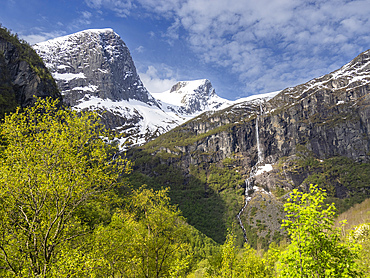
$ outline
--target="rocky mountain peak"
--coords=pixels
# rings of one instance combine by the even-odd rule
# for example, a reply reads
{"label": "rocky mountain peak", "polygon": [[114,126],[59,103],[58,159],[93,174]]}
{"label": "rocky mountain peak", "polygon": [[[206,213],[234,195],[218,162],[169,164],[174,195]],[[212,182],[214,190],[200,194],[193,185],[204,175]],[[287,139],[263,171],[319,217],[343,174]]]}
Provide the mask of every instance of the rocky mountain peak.
{"label": "rocky mountain peak", "polygon": [[186,100],[187,96],[192,95],[197,95],[198,97],[207,98],[214,96],[216,94],[214,89],[211,83],[208,79],[200,79],[202,80],[186,81],[181,81],[177,83],[170,89],[170,93],[174,93],[178,94],[183,95],[183,103],[186,103]]}
{"label": "rocky mountain peak", "polygon": [[41,56],[52,73],[64,97],[64,101],[69,105],[74,106],[87,99],[94,97],[115,101],[128,100],[136,100],[144,102],[150,105],[158,105],[143,85],[138,75],[133,61],[128,48],[119,35],[115,33],[112,29],[91,29],[62,37],[57,38],[34,45],[34,49]]}
{"label": "rocky mountain peak", "polygon": [[164,109],[168,109],[178,114],[183,115],[192,115],[201,113],[210,110],[214,110],[218,109],[222,106],[227,106],[231,104],[231,102],[218,96],[217,95],[211,83],[208,79],[199,79],[201,80],[185,81],[181,81],[177,83],[169,90],[162,93],[154,94],[154,97],[161,101],[163,103]]}

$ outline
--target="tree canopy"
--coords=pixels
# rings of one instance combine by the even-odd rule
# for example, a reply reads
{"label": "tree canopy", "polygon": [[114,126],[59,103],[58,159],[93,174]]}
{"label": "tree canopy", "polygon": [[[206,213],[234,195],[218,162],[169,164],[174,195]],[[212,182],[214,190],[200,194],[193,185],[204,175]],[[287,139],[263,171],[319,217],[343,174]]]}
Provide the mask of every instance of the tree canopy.
{"label": "tree canopy", "polygon": [[340,234],[340,230],[333,227],[335,212],[335,207],[333,203],[325,207],[324,202],[327,193],[316,185],[311,185],[309,193],[301,192],[297,189],[293,190],[288,201],[284,206],[287,213],[287,219],[283,220],[282,226],[286,228],[291,239],[291,243],[281,257],[281,277],[361,277],[355,260],[359,254],[359,246],[350,242],[341,240]]}
{"label": "tree canopy", "polygon": [[53,264],[67,243],[88,232],[89,227],[83,212],[82,207],[95,198],[101,198],[103,193],[121,185],[121,175],[130,171],[130,163],[125,159],[115,157],[116,148],[106,142],[106,134],[99,122],[98,115],[92,112],[80,113],[66,109],[59,109],[56,101],[39,99],[34,106],[7,116],[0,127],[2,142],[0,154],[0,270],[1,276],[17,276],[44,277],[49,273]]}

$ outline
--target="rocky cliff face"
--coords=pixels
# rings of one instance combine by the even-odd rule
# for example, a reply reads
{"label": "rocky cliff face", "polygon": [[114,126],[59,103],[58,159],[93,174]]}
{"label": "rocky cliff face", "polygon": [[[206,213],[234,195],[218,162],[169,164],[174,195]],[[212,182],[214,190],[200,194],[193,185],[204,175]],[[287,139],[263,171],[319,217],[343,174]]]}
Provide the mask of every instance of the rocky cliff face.
{"label": "rocky cliff face", "polygon": [[198,117],[182,126],[181,131],[203,136],[193,144],[178,147],[187,155],[197,150],[211,154],[215,160],[223,159],[234,152],[240,152],[247,153],[250,158],[256,157],[256,125],[257,115],[260,115],[259,121],[259,138],[265,162],[276,163],[280,157],[296,154],[297,146],[303,145],[317,157],[323,159],[334,156],[345,156],[354,160],[365,162],[369,161],[369,148],[370,140],[369,136],[370,90],[370,51],[366,51],[337,71],[310,81],[302,85],[284,90],[270,100],[241,103],[217,112],[209,112]]}
{"label": "rocky cliff face", "polygon": [[57,81],[59,87],[64,97],[65,103],[72,106],[79,104],[83,98],[93,97],[97,97],[114,101],[129,100],[129,99],[138,100],[151,105],[158,105],[155,101],[144,87],[136,71],[136,69],[128,48],[118,35],[111,29],[96,29],[92,30],[88,30],[40,43],[33,46],[36,51],[43,59]]}
{"label": "rocky cliff face", "polygon": [[43,59],[55,78],[64,98],[65,103],[77,109],[83,109],[96,110],[102,114],[102,121],[107,127],[127,136],[122,141],[129,141],[136,144],[140,144],[178,125],[178,121],[163,111],[157,102],[146,89],[143,85],[138,75],[128,48],[119,36],[111,29],[93,29],[58,38],[34,45],[34,48]]}
{"label": "rocky cliff face", "polygon": [[262,119],[261,137],[263,141],[265,156],[270,162],[276,162],[279,157],[295,154],[297,145],[304,145],[318,157],[323,159],[334,156],[345,156],[357,161],[365,162],[369,160],[369,127],[370,75],[370,51],[366,51],[337,71],[313,80],[305,84],[284,90],[271,101],[266,103],[265,113]]}
{"label": "rocky cliff face", "polygon": [[34,96],[39,97],[45,97],[62,98],[52,77],[40,58],[30,46],[25,43],[19,41],[15,35],[11,35],[6,29],[0,28],[0,89],[3,103],[0,103],[2,112],[10,112],[14,110],[16,106],[24,107],[32,104],[35,100]]}
{"label": "rocky cliff face", "polygon": [[[251,204],[255,198],[269,203],[274,199],[276,210],[281,209],[280,198],[265,197],[273,191],[277,197],[284,196],[291,188],[304,187],[309,183],[318,183],[327,190],[332,198],[352,198],[350,202],[356,202],[370,195],[370,185],[365,177],[370,167],[370,128],[369,124],[370,108],[370,50],[361,54],[352,61],[338,70],[295,87],[285,89],[274,97],[235,104],[223,110],[206,112],[163,135],[134,153],[133,155],[159,157],[160,164],[177,165],[185,177],[184,188],[195,177],[200,177],[196,183],[199,191],[205,192],[200,203],[210,202],[209,196],[218,196],[222,198],[223,194],[235,195],[224,199],[238,198],[238,186],[233,187],[234,193],[226,193],[229,187],[216,187],[217,192],[211,190],[217,175],[220,180],[226,175],[235,174],[247,179],[252,168],[260,160],[259,166],[263,166],[253,179],[253,184],[263,188],[268,193],[252,195]],[[257,229],[259,235],[263,235],[261,223],[264,218],[266,228],[272,222],[271,230],[280,219],[269,219],[270,211],[258,215],[258,220],[251,220],[251,211],[247,209],[240,215],[244,226],[250,226],[248,237],[255,233],[252,229]],[[158,165],[146,167],[140,164],[147,176],[155,176],[150,167],[158,168]],[[170,187],[181,192],[188,190],[180,188],[176,181],[169,181]],[[268,232],[264,230],[271,237],[267,241],[271,241],[275,231]],[[207,223],[207,214],[204,214],[204,223]],[[261,152],[259,160],[258,144]],[[240,203],[239,210],[244,204]],[[224,169],[226,164],[228,172]],[[194,198],[193,203],[198,203]],[[258,204],[256,208],[260,211]]]}

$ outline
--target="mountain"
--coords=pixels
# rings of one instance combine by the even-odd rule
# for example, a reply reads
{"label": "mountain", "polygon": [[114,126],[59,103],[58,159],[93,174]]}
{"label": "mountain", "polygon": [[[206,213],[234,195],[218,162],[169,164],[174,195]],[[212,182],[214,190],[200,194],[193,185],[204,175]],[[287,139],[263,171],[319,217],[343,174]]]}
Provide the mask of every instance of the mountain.
{"label": "mountain", "polygon": [[142,143],[178,125],[177,121],[160,109],[158,103],[146,89],[137,73],[136,69],[128,48],[119,36],[111,29],[92,29],[61,37],[37,44],[33,46],[37,53],[42,57],[57,83],[66,104],[78,109],[98,110],[102,115],[102,122],[109,128],[126,135],[124,141],[128,138],[134,143]]}
{"label": "mountain", "polygon": [[52,77],[40,58],[32,48],[26,43],[19,40],[17,36],[10,33],[6,28],[0,27],[0,118],[3,118],[5,113],[14,112],[17,107],[24,107],[33,104],[35,100],[34,96],[39,97],[50,97],[60,99],[62,98]]}
{"label": "mountain", "polygon": [[187,120],[191,119],[207,111],[216,111],[224,109],[232,105],[239,103],[252,101],[256,99],[266,100],[271,98],[279,92],[274,92],[265,94],[255,95],[239,99],[232,101],[219,97],[216,93],[210,81],[206,79],[199,79],[201,80],[185,81],[181,81],[173,85],[171,89],[161,93],[152,94],[157,100],[163,110],[172,115],[181,119]]}
{"label": "mountain", "polygon": [[162,109],[180,116],[186,117],[187,116],[193,117],[203,112],[211,110],[218,110],[226,107],[232,104],[232,102],[217,96],[215,90],[210,81],[206,79],[201,80],[187,81],[182,81],[177,83],[169,90],[162,93],[157,93],[152,95],[160,102]]}
{"label": "mountain", "polygon": [[128,100],[132,99],[144,102],[150,105],[157,105],[157,103],[144,87],[136,71],[136,69],[128,48],[118,35],[111,29],[94,29],[80,32],[70,35],[53,39],[33,46],[36,51],[43,59],[57,81],[63,95],[65,103],[72,106],[79,104],[84,97],[99,97],[103,99],[110,99],[114,101]]}
{"label": "mountain", "polygon": [[[217,241],[222,242],[228,227],[237,222],[236,214],[239,215],[249,242],[253,245],[261,244],[265,246],[273,240],[277,240],[283,236],[279,226],[282,218],[282,198],[294,188],[306,189],[310,183],[317,183],[328,192],[331,201],[335,201],[340,211],[347,209],[352,204],[360,201],[370,195],[370,92],[370,51],[369,49],[338,70],[295,87],[285,89],[273,97],[235,104],[222,110],[206,112],[162,135],[139,148],[134,148],[130,154],[135,163],[136,178],[143,180],[149,185],[155,187],[165,184],[171,188],[171,199],[177,204],[192,225]],[[234,231],[242,237],[242,231],[238,230]],[[247,200],[249,204],[241,211]],[[249,179],[248,185],[244,182]]]}
{"label": "mountain", "polygon": [[171,90],[152,96],[144,86],[138,75],[128,48],[121,38],[111,29],[92,29],[61,37],[37,44],[32,46],[45,62],[56,81],[66,104],[77,109],[84,109],[97,110],[102,116],[102,121],[107,127],[125,135],[121,142],[129,140],[132,144],[142,144],[153,138],[206,111],[221,109],[235,103],[218,97],[209,80],[183,81],[174,85]]}

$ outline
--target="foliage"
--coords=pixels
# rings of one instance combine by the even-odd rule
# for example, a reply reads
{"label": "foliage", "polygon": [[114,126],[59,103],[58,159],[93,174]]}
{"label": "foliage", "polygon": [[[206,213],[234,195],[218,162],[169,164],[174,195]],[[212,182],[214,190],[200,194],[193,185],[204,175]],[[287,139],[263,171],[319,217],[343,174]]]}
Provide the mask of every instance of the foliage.
{"label": "foliage", "polygon": [[53,264],[66,254],[63,248],[88,232],[92,228],[84,212],[83,207],[97,198],[104,198],[103,202],[109,201],[109,195],[105,194],[121,184],[121,175],[130,171],[130,163],[125,159],[118,158],[113,159],[116,150],[102,139],[107,136],[99,123],[97,113],[78,113],[67,109],[57,109],[57,101],[46,99],[37,101],[34,107],[27,108],[5,117],[5,122],[0,126],[1,135],[4,139],[0,161],[0,266],[1,276],[30,276],[45,277],[51,270]]}
{"label": "foliage", "polygon": [[221,260],[219,264],[209,268],[207,273],[209,277],[226,277],[231,278],[235,277],[246,278],[254,278],[275,277],[275,264],[278,258],[279,251],[273,246],[271,246],[270,250],[263,255],[258,255],[257,252],[248,245],[246,245],[241,249],[237,248],[236,243],[236,238],[232,233],[228,233],[226,240],[221,249]]}
{"label": "foliage", "polygon": [[370,189],[368,181],[370,180],[370,163],[363,163],[354,161],[348,157],[338,156],[322,160],[318,159],[303,146],[297,146],[298,157],[284,162],[284,158],[280,159],[280,168],[284,167],[284,172],[288,172],[293,176],[302,176],[306,177],[302,183],[307,185],[312,184],[319,184],[321,188],[325,189],[328,196],[325,202],[328,203],[334,202],[336,206],[338,213],[342,213],[357,203],[364,201],[364,199],[370,196]]}
{"label": "foliage", "polygon": [[359,249],[358,245],[340,241],[340,230],[333,228],[335,209],[334,204],[323,206],[326,195],[325,191],[311,184],[309,193],[300,192],[296,189],[291,193],[290,198],[284,206],[287,214],[282,226],[286,228],[291,238],[291,243],[281,257],[281,277],[361,277],[355,260],[359,253]]}
{"label": "foliage", "polygon": [[350,241],[360,244],[362,247],[359,257],[357,261],[362,272],[365,274],[364,277],[370,277],[370,223],[366,223],[355,226],[354,228],[350,233],[348,237]]}
{"label": "foliage", "polygon": [[[128,155],[135,163],[133,172],[129,179],[134,188],[138,188],[143,184],[147,184],[149,188],[158,190],[163,186],[170,187],[169,194],[172,204],[177,204],[189,223],[201,232],[221,244],[224,242],[227,233],[227,229],[236,223],[236,215],[243,204],[243,191],[244,178],[238,173],[239,167],[230,167],[231,163],[235,162],[235,157],[227,158],[224,163],[203,163],[199,165],[190,165],[190,172],[186,173],[181,167],[176,159],[172,159],[168,161],[162,158],[161,154],[155,155],[149,153],[144,149],[134,149]],[[238,234],[241,246],[243,238],[241,229],[237,226],[233,232]]]}
{"label": "foliage", "polygon": [[171,275],[175,277],[183,277],[187,271],[193,254],[189,251],[189,246],[187,237],[190,229],[185,220],[177,209],[169,204],[170,201],[167,195],[167,190],[154,191],[145,187],[134,191],[131,197],[127,208],[118,212],[113,216],[112,221],[107,227],[101,226],[96,230],[94,240],[95,249],[94,253],[102,257],[106,263],[106,267],[101,270],[99,275],[103,277],[143,277],[167,277]]}

